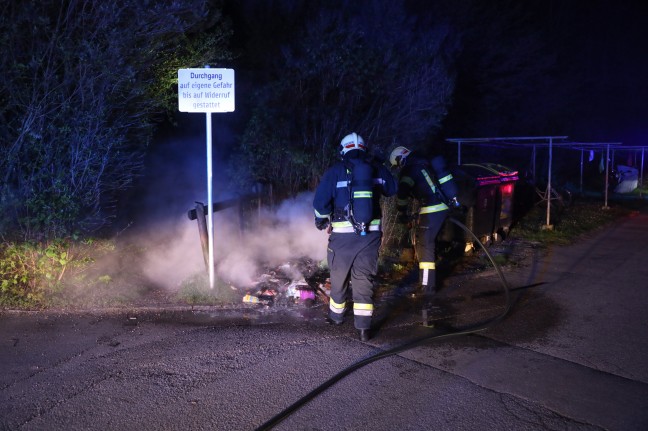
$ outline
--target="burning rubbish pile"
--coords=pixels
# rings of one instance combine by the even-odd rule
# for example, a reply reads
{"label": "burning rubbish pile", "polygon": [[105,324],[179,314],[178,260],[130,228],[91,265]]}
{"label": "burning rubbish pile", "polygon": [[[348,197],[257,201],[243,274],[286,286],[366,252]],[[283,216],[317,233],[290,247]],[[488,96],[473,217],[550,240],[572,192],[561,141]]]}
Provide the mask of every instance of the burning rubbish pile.
{"label": "burning rubbish pile", "polygon": [[[220,243],[228,243],[233,245],[230,249],[210,256],[208,245],[210,241],[206,217],[208,207],[199,202],[188,213],[189,220],[197,220],[201,246],[205,265],[213,258],[223,300],[233,299],[237,302],[268,306],[311,305],[328,303],[327,282],[328,270],[320,267],[319,262],[325,257],[327,236],[312,227],[312,195],[308,194],[283,202],[274,212],[272,203],[264,200],[271,194],[261,191],[257,194],[213,203],[213,211],[217,212],[229,208],[238,208],[238,214],[229,214],[226,220],[239,220],[238,225],[231,225],[222,220]],[[235,291],[234,299],[229,295]]]}
{"label": "burning rubbish pile", "polygon": [[243,299],[243,303],[260,304],[268,306],[291,306],[296,305],[313,306],[319,303],[327,303],[330,291],[330,281],[326,277],[327,273],[314,260],[303,258],[293,262],[288,262],[272,268],[268,268],[260,275],[252,288],[247,289]]}

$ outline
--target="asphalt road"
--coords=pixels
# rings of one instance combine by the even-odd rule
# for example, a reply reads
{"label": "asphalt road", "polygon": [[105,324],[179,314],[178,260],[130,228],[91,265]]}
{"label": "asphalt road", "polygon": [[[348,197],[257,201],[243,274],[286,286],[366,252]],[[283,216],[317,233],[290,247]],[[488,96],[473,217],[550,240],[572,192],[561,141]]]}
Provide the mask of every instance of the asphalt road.
{"label": "asphalt road", "polygon": [[[0,430],[254,430],[348,366],[418,337],[443,334],[450,330],[486,323],[503,312],[505,303],[500,280],[493,270],[477,276],[449,279],[442,294],[448,311],[433,329],[420,326],[416,309],[406,302],[384,301],[379,309],[380,330],[367,344],[359,341],[350,321],[339,327],[328,327],[321,318],[323,309],[155,309],[109,310],[74,313],[33,313],[3,312],[0,316]],[[648,216],[643,210],[574,244],[534,256],[528,266],[504,271],[512,291],[513,309],[505,319],[471,335],[431,339],[414,348],[377,360],[349,374],[283,420],[273,429],[296,430],[648,430]]]}

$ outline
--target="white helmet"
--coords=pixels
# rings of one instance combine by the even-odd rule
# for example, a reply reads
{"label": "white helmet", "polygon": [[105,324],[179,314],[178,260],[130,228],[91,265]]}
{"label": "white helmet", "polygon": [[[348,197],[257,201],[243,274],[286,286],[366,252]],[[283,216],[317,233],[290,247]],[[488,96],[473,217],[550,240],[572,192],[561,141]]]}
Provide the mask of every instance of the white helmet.
{"label": "white helmet", "polygon": [[400,146],[393,149],[391,153],[389,158],[390,164],[394,167],[398,166],[402,166],[406,157],[412,152],[404,146]]}
{"label": "white helmet", "polygon": [[356,133],[351,133],[344,137],[341,141],[340,146],[340,151],[339,149],[341,155],[345,155],[349,151],[359,149],[363,151],[367,151],[367,147],[364,142],[363,138]]}

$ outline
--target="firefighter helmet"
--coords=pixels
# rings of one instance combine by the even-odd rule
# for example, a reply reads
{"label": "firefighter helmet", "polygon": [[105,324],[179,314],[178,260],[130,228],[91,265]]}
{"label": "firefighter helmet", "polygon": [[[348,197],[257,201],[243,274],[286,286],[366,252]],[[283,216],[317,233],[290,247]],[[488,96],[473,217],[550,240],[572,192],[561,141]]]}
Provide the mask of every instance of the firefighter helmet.
{"label": "firefighter helmet", "polygon": [[349,151],[359,149],[363,151],[367,151],[367,147],[362,137],[355,133],[351,133],[344,137],[341,141],[339,150],[341,155],[345,155]]}
{"label": "firefighter helmet", "polygon": [[391,153],[389,158],[390,164],[394,167],[398,166],[402,166],[406,157],[412,152],[404,146],[400,146],[393,149]]}

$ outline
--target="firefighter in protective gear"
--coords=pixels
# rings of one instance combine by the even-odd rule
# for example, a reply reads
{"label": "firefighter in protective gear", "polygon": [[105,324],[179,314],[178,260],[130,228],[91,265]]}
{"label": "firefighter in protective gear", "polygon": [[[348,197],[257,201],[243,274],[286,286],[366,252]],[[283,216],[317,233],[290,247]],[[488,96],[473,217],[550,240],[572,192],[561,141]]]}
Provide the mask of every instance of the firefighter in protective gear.
{"label": "firefighter in protective gear", "polygon": [[[382,237],[380,196],[393,196],[397,190],[396,180],[387,167],[369,158],[364,140],[356,133],[351,133],[341,140],[339,150],[342,160],[336,163],[325,172],[316,190],[313,203],[316,227],[321,230],[330,228],[327,252],[327,259],[330,272],[331,288],[328,315],[328,322],[339,325],[343,323],[347,305],[349,284],[352,292],[354,323],[362,342],[369,339],[373,312],[374,280],[377,273],[379,252]],[[369,178],[357,178],[362,171]],[[370,213],[365,216],[359,213],[364,209]],[[363,217],[367,217],[361,224],[357,219]]]}
{"label": "firefighter in protective gear", "polygon": [[456,197],[458,189],[452,175],[446,166],[444,159],[440,156],[430,159],[421,156],[416,152],[402,146],[394,149],[389,156],[392,167],[401,167],[398,186],[397,199],[398,221],[405,224],[413,219],[407,214],[411,198],[417,200],[419,205],[415,234],[415,251],[419,266],[419,294],[423,294],[427,307],[435,294],[437,286],[436,267],[436,238],[446,219],[449,214],[449,206],[460,207]]}

